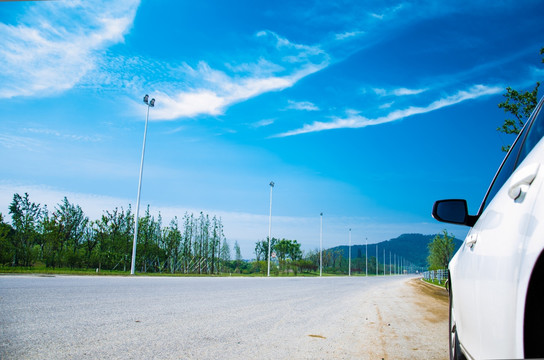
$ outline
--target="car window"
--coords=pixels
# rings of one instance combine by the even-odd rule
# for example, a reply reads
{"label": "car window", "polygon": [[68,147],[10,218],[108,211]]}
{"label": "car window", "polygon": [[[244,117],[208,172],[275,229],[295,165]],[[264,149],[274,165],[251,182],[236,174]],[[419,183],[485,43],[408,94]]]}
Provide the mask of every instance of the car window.
{"label": "car window", "polygon": [[491,185],[481,206],[479,213],[481,214],[508,178],[513,171],[517,161],[517,156],[522,143],[521,139],[523,135],[523,132],[516,140],[503,162]]}
{"label": "car window", "polygon": [[520,164],[525,158],[528,154],[536,145],[544,135],[544,111],[542,111],[542,100],[540,104],[539,112],[536,118],[533,122],[526,137],[525,141],[521,149],[518,159],[517,164]]}
{"label": "car window", "polygon": [[524,128],[518,137],[507,155],[493,181],[479,210],[479,214],[481,214],[515,169],[522,161],[544,135],[544,111],[541,111],[544,99],[543,97],[537,106],[537,118],[530,125],[530,129]]}

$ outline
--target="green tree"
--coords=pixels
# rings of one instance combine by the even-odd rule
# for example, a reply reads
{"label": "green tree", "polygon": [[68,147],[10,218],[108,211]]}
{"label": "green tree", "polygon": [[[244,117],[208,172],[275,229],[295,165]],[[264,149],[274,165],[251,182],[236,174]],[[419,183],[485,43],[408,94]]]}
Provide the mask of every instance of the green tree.
{"label": "green tree", "polygon": [[298,269],[294,263],[302,257],[302,252],[300,248],[300,244],[296,240],[282,239],[274,243],[274,249],[277,255],[280,265],[285,269],[291,268],[296,273]]}
{"label": "green tree", "polygon": [[[184,216],[184,222],[182,246],[182,259],[184,271],[186,273],[192,272],[190,268],[192,263],[192,250],[194,237],[196,232],[195,230],[196,226],[194,216],[193,214],[190,215],[186,212]],[[230,261],[230,254],[229,259]]]}
{"label": "green tree", "polygon": [[255,249],[256,261],[261,261],[261,259],[267,260],[268,246],[268,241],[266,240],[256,241]]}
{"label": "green tree", "polygon": [[99,252],[98,249],[99,242],[99,238],[97,234],[98,225],[99,221],[92,221],[89,225],[86,230],[86,234],[84,238],[83,246],[84,250],[84,260],[86,268],[93,267],[93,268],[98,267]]}
{"label": "green tree", "polygon": [[210,224],[209,216],[202,213],[204,212],[200,212],[198,223],[199,231],[198,230],[199,248],[199,273],[201,274],[204,272],[209,273],[209,253],[210,249],[209,244],[210,240],[210,236],[209,232]]}
{"label": "green tree", "polygon": [[30,201],[28,193],[26,193],[22,198],[19,194],[15,194],[9,208],[10,213],[12,217],[12,225],[15,229],[15,233],[13,237],[14,255],[13,265],[31,266],[35,256],[33,251],[33,247],[38,241],[39,236],[38,229],[41,218],[42,210],[39,205]]}
{"label": "green tree", "polygon": [[[256,241],[255,251],[257,261],[263,260],[264,261],[268,261],[268,238],[267,236],[266,240]],[[271,253],[277,250],[276,248],[277,244],[280,241],[276,238],[272,237],[271,239],[270,246],[270,251]]]}
{"label": "green tree", "polygon": [[169,269],[172,274],[175,273],[176,268],[178,264],[181,250],[182,239],[182,235],[180,230],[177,217],[174,217],[171,221],[169,226],[165,229],[164,234],[162,237],[164,244],[164,249],[167,257],[166,259]]}
{"label": "green tree", "polygon": [[7,264],[13,261],[14,253],[14,249],[12,241],[12,238],[14,234],[14,231],[10,224],[4,222],[4,219],[2,213],[0,213],[0,265]]}
{"label": "green tree", "polygon": [[241,262],[242,260],[241,250],[239,245],[237,241],[235,241],[234,248],[235,255],[235,259],[237,262]]}
{"label": "green tree", "polygon": [[[536,106],[538,102],[538,91],[540,83],[537,81],[535,88],[530,91],[521,92],[513,89],[511,87],[507,87],[507,93],[503,95],[506,100],[498,105],[498,107],[503,109],[505,112],[510,114],[514,118],[507,118],[501,127],[497,128],[498,131],[507,134],[519,134],[525,123],[528,119]],[[506,152],[510,149],[510,145],[502,146],[502,150]],[[540,55],[544,54],[544,48],[541,48]],[[541,62],[544,63],[544,57]]]}
{"label": "green tree", "polygon": [[301,260],[302,256],[301,244],[296,241],[298,240],[291,240],[290,246],[288,251],[288,255],[291,260],[294,261]]}
{"label": "green tree", "polygon": [[436,235],[433,239],[428,245],[429,251],[429,255],[427,259],[429,264],[429,270],[446,269],[451,259],[454,254],[454,236],[448,234],[447,230],[444,230],[442,235]]}
{"label": "green tree", "polygon": [[55,219],[49,215],[47,208],[44,208],[41,224],[41,237],[39,244],[41,251],[40,255],[46,266],[54,268],[60,266],[61,256],[61,237],[59,233],[59,228],[55,222]]}
{"label": "green tree", "polygon": [[221,246],[221,240],[224,236],[223,227],[221,219],[219,219],[215,215],[212,219],[211,242],[211,249],[212,247],[211,256],[211,261],[212,265],[211,269],[211,273],[219,272],[219,262]]}
{"label": "green tree", "polygon": [[154,271],[158,270],[161,252],[159,247],[161,240],[161,222],[162,222],[160,214],[157,221],[150,213],[150,206],[148,205],[144,216],[138,219],[138,237],[137,241],[138,245],[137,256],[137,263],[141,265],[141,272],[148,272],[148,267]]}
{"label": "green tree", "polygon": [[79,205],[71,204],[65,196],[63,202],[57,205],[56,209],[52,215],[51,224],[53,228],[53,232],[56,237],[59,245],[57,257],[61,263],[68,265],[72,268],[79,264],[80,265],[81,259],[79,255],[80,250],[89,220],[84,214]]}
{"label": "green tree", "polygon": [[278,258],[280,262],[281,262],[285,261],[290,249],[291,245],[291,241],[286,239],[281,239],[276,243],[274,248],[276,252]]}
{"label": "green tree", "polygon": [[98,265],[99,269],[103,268],[108,269],[116,269],[122,263],[125,272],[129,264],[130,266],[133,239],[134,219],[129,206],[129,208],[126,212],[122,209],[115,208],[113,211],[105,211],[100,220],[96,224],[96,230],[95,235],[98,241]]}
{"label": "green tree", "polygon": [[235,256],[235,260],[234,262],[235,268],[235,272],[240,273],[241,273],[242,269],[242,258],[240,246],[239,247],[238,241],[235,241],[233,248]]}
{"label": "green tree", "polygon": [[223,270],[224,272],[227,265],[230,261],[231,259],[231,255],[230,246],[226,238],[223,238],[223,240],[220,253],[220,257],[222,265]]}

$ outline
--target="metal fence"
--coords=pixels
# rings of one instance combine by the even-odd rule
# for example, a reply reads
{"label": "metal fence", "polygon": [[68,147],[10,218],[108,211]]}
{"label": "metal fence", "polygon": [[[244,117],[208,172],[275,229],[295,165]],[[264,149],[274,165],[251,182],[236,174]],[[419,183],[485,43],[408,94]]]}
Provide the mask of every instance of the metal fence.
{"label": "metal fence", "polygon": [[442,269],[438,270],[434,270],[428,271],[423,272],[423,277],[425,280],[436,281],[440,284],[444,283],[447,279],[448,275],[446,269]]}

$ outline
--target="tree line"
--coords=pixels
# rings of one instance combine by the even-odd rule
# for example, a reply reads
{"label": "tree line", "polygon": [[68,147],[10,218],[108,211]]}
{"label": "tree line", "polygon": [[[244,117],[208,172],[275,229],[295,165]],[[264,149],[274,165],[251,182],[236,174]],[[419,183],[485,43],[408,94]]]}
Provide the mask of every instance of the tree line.
{"label": "tree line", "polygon": [[[52,211],[31,201],[29,196],[26,192],[24,195],[14,194],[9,210],[11,217],[11,224],[7,223],[0,212],[0,264],[5,265],[28,267],[40,262],[51,268],[122,270],[127,271],[131,263],[135,217],[129,204],[128,209],[118,208],[104,212],[100,219],[92,221],[84,213],[80,206],[72,203],[65,197]],[[223,232],[223,225],[221,219],[201,212],[197,217],[193,214],[185,213],[181,220],[175,217],[165,227],[160,214],[156,217],[150,214],[149,205],[143,217],[138,219],[138,228],[136,268],[140,272],[159,272],[203,274],[216,274],[222,271],[234,271],[241,261],[241,253],[237,241],[234,246],[237,259],[232,262],[230,248]]]}
{"label": "tree line", "polygon": [[[275,274],[304,273],[313,273],[318,272],[321,260],[323,273],[343,275],[347,275],[350,271],[349,267],[351,263],[351,270],[351,274],[367,275],[373,275],[396,274],[401,273],[401,266],[397,263],[388,263],[386,258],[383,263],[373,255],[369,256],[359,248],[352,254],[351,262],[347,256],[344,247],[340,247],[322,250],[321,257],[318,249],[303,252],[297,240],[293,240],[272,238],[270,244],[271,264],[271,272]],[[256,260],[248,271],[267,273],[268,259],[268,238],[255,243],[255,256]],[[407,262],[402,266],[408,271],[415,271],[416,267]]]}
{"label": "tree line", "polygon": [[[22,195],[15,193],[9,208],[10,224],[0,212],[0,266],[29,267],[40,265],[50,268],[90,269],[128,271],[131,267],[135,217],[129,204],[128,209],[118,208],[104,211],[99,219],[90,221],[79,205],[71,203],[66,197],[51,210],[31,201],[28,193]],[[157,217],[151,214],[148,205],[144,215],[138,218],[137,250],[135,267],[137,272],[147,273],[196,274],[241,273],[249,274],[258,273],[265,275],[268,270],[268,238],[255,242],[255,261],[243,261],[239,244],[236,240],[233,247],[234,259],[231,258],[231,248],[224,234],[221,219],[201,212],[197,215],[185,213],[181,219],[175,217],[165,226],[159,212]],[[296,240],[272,238],[270,243],[271,271],[273,275],[284,274],[315,273],[319,271],[320,254],[318,249],[305,252],[301,250],[301,244]],[[327,249],[321,254],[324,273],[348,274],[348,260],[344,253],[336,249]],[[352,273],[384,274],[384,266],[374,256],[367,258],[360,250],[352,257]],[[385,273],[396,273],[385,263]]]}

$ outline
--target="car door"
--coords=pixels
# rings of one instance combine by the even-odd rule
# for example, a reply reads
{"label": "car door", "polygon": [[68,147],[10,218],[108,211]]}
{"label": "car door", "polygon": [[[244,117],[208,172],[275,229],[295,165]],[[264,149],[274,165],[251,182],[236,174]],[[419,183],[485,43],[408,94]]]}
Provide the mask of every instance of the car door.
{"label": "car door", "polygon": [[458,335],[463,347],[471,354],[478,353],[480,344],[479,339],[479,319],[473,305],[477,302],[476,293],[476,285],[474,279],[474,274],[477,273],[477,261],[475,261],[472,247],[469,240],[473,234],[477,234],[477,230],[473,227],[469,232],[464,242],[450,263],[450,267],[452,283],[452,291],[451,293],[453,306],[455,307],[455,314],[457,330]]}
{"label": "car door", "polygon": [[[531,222],[531,214],[544,177],[544,143],[541,139],[544,127],[544,112],[535,111],[530,127],[525,131],[526,135],[520,136],[498,173],[482,206],[481,215],[467,237],[464,253],[464,259],[466,270],[470,271],[473,280],[474,300],[471,313],[473,318],[468,320],[471,327],[472,340],[471,355],[477,358],[514,358],[523,357],[522,341],[514,341],[524,330],[518,328],[520,324],[517,320],[517,290],[520,266],[524,252],[525,237]],[[463,338],[463,343],[469,339]]]}

